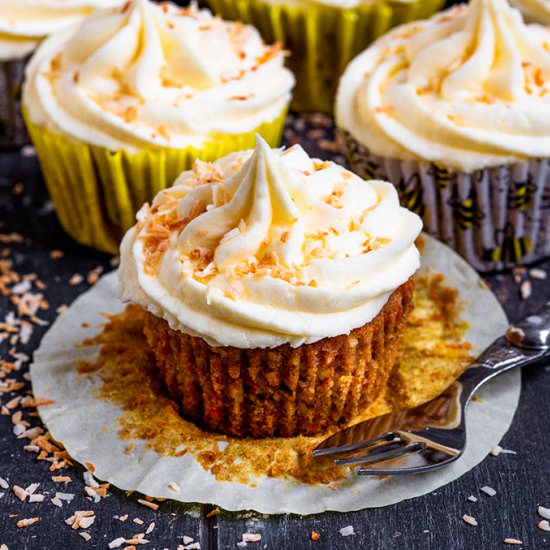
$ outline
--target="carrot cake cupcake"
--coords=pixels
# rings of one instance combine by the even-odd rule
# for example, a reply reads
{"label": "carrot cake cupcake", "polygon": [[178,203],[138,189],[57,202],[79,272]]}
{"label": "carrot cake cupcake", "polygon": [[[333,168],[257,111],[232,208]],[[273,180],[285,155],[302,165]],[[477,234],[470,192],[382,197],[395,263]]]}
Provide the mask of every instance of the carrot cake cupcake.
{"label": "carrot cake cupcake", "polygon": [[453,8],[430,19],[401,26],[376,42],[351,62],[341,80],[337,101],[337,124],[346,134],[352,167],[360,174],[386,178],[397,185],[404,203],[422,215],[427,230],[457,250],[479,270],[494,270],[534,261],[550,255],[550,41],[550,29],[537,24],[527,25],[521,14],[504,0],[472,0],[469,5]]}
{"label": "carrot cake cupcake", "polygon": [[157,359],[158,373],[183,414],[210,428],[231,435],[260,437],[314,434],[349,421],[377,397],[393,369],[400,329],[412,306],[413,276],[419,265],[419,253],[414,244],[422,226],[419,217],[400,206],[395,188],[385,181],[366,181],[332,162],[310,158],[299,145],[284,151],[271,149],[259,136],[254,150],[231,154],[213,163],[196,162],[192,171],[182,173],[173,186],[163,191],[139,211],[136,225],[127,232],[121,247],[120,283],[123,297],[149,311],[144,331]]}
{"label": "carrot cake cupcake", "polygon": [[101,12],[90,17],[78,28],[52,36],[41,45],[28,67],[23,100],[27,123],[51,195],[62,225],[78,242],[116,253],[125,230],[131,226],[138,208],[191,166],[195,158],[213,160],[230,152],[253,147],[255,132],[259,132],[274,146],[279,142],[294,81],[292,73],[284,67],[284,53],[278,45],[267,46],[254,28],[216,18],[207,10],[200,10],[194,5],[186,9],[167,2],[160,4],[146,0],[133,0],[121,8]]}

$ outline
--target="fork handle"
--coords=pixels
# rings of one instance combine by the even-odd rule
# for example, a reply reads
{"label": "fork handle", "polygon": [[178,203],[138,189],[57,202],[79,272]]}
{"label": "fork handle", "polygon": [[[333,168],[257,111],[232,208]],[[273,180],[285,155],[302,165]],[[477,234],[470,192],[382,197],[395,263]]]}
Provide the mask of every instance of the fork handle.
{"label": "fork handle", "polygon": [[479,357],[457,380],[462,383],[462,401],[466,404],[477,390],[485,383],[495,377],[516,367],[522,367],[540,361],[546,357],[550,358],[550,350],[525,350],[514,346],[508,342],[505,337],[500,337],[483,352]]}
{"label": "fork handle", "polygon": [[537,362],[545,358],[550,358],[550,302],[546,302],[536,314],[531,314],[518,323],[510,326],[506,334],[493,342],[461,376],[458,381],[462,383],[462,391],[461,400],[466,405],[474,393],[487,381],[513,368],[520,367]]}

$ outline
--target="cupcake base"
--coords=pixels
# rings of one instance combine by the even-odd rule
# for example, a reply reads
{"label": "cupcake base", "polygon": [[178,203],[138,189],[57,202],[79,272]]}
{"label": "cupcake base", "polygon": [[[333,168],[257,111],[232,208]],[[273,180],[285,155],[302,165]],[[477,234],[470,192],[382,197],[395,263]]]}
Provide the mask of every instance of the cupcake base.
{"label": "cupcake base", "polygon": [[69,138],[34,124],[25,116],[28,129],[39,159],[45,181],[61,224],[67,233],[80,243],[114,254],[118,254],[120,241],[127,229],[135,223],[135,214],[144,203],[150,201],[159,191],[172,184],[182,171],[190,169],[197,158],[209,162],[235,151],[250,149],[255,145],[255,133],[262,135],[271,146],[279,146],[282,135],[286,113],[286,108],[277,118],[243,134],[213,136],[199,148],[191,147],[180,149],[161,148],[133,153],[123,150],[112,150]]}
{"label": "cupcake base", "polygon": [[230,347],[211,347],[202,339],[171,329],[166,321],[151,314],[147,314],[144,331],[155,357],[159,376],[184,415],[212,430],[239,437],[259,437],[313,435],[348,423],[377,398],[385,386],[395,364],[398,341],[402,326],[412,308],[413,282],[409,280],[395,291],[379,314],[370,322],[346,335],[329,338],[295,348],[285,345],[270,349],[241,349]]}
{"label": "cupcake base", "polygon": [[476,269],[484,272],[501,270],[520,264],[528,264],[550,256],[550,159],[538,159],[479,170],[469,174],[453,171],[429,162],[397,160],[374,155],[347,132],[342,132],[347,146],[349,163],[352,170],[362,177],[389,180],[396,186],[403,206],[417,213],[423,220],[425,230],[457,251]]}

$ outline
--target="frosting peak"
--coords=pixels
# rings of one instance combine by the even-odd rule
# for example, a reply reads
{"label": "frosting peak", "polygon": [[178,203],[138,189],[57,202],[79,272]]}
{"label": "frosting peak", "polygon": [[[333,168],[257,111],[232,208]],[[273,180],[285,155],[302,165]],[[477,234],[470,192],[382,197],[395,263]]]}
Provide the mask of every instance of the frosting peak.
{"label": "frosting peak", "polygon": [[122,7],[90,17],[78,28],[49,38],[36,53],[29,67],[25,89],[25,104],[32,121],[86,142],[115,149],[140,149],[145,146],[184,147],[191,145],[200,146],[215,133],[245,133],[278,117],[288,103],[294,80],[292,74],[283,66],[284,54],[279,46],[266,46],[254,28],[237,23],[225,22],[194,6],[182,8],[170,3],[157,4],[147,0],[133,0]]}
{"label": "frosting peak", "polygon": [[510,7],[505,0],[472,0],[469,5],[451,9],[428,20],[412,23],[398,28],[376,42],[350,64],[341,81],[337,110],[339,122],[374,153],[382,156],[440,162],[452,168],[469,172],[476,169],[539,156],[550,156],[550,31],[542,27],[525,25],[519,12]]}
{"label": "frosting peak", "polygon": [[172,187],[158,194],[151,207],[144,207],[138,215],[138,223],[126,234],[121,250],[121,282],[123,295],[169,321],[173,328],[202,337],[214,345],[245,347],[272,347],[284,343],[295,345],[345,333],[372,320],[395,289],[406,281],[418,267],[418,253],[413,243],[422,225],[417,216],[400,207],[395,189],[387,182],[365,181],[334,163],[311,159],[298,145],[284,151],[272,149],[258,136],[255,150],[227,156],[212,164],[197,162],[193,171],[184,172]]}

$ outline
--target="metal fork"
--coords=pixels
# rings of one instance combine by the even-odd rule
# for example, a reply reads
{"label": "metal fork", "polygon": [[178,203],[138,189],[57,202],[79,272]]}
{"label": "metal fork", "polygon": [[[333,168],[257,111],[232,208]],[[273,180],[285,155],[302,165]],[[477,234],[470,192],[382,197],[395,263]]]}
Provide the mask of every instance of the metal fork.
{"label": "metal fork", "polygon": [[471,397],[485,382],[513,368],[521,367],[550,357],[550,302],[546,302],[537,313],[530,315],[520,322],[509,327],[505,335],[494,341],[463,374],[440,395],[428,402],[416,407],[389,413],[357,424],[338,432],[322,442],[313,452],[314,457],[333,455],[335,465],[361,464],[358,473],[364,475],[423,473],[446,465],[458,459],[462,454],[466,446],[465,412]]}

